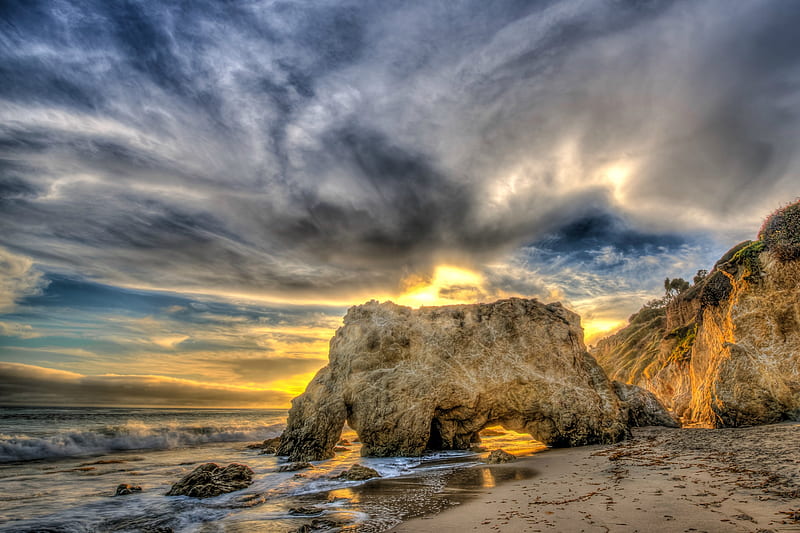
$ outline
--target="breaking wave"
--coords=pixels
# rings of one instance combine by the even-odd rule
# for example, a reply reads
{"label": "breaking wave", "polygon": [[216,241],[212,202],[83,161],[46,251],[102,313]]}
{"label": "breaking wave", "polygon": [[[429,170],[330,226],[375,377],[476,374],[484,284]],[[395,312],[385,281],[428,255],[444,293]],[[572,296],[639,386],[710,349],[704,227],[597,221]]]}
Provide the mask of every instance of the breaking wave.
{"label": "breaking wave", "polygon": [[239,425],[209,426],[182,426],[174,425],[153,427],[139,422],[130,422],[119,426],[109,426],[93,431],[63,431],[47,437],[36,437],[0,434],[0,463],[75,456],[90,455],[131,450],[159,450],[194,446],[218,442],[240,442],[261,440],[279,435],[284,424],[276,424],[265,426],[243,426]]}

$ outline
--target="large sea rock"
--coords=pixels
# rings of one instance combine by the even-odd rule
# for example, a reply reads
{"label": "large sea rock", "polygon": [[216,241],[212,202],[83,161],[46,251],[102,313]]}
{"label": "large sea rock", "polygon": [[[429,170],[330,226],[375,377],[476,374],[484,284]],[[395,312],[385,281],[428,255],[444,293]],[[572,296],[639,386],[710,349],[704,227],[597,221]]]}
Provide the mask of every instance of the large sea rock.
{"label": "large sea rock", "polygon": [[545,305],[535,300],[511,298],[493,303],[413,309],[388,302],[370,302],[350,309],[330,345],[329,364],[318,372],[303,394],[294,399],[277,455],[287,455],[292,462],[331,458],[345,422],[359,434],[364,456],[420,455],[425,449],[466,449],[480,441],[478,433],[484,427],[497,424],[529,435],[548,445],[569,446],[620,441],[628,434],[628,410],[601,368],[585,349],[579,316],[557,303]]}

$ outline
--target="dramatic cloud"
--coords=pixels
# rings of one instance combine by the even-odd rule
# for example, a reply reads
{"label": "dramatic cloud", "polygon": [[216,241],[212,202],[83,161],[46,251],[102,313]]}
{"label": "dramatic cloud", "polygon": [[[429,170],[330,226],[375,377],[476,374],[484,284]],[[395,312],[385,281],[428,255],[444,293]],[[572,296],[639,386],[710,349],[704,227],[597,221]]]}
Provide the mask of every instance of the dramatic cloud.
{"label": "dramatic cloud", "polygon": [[170,406],[221,407],[287,407],[291,396],[282,391],[252,389],[155,376],[105,375],[89,376],[23,364],[0,362],[0,394],[5,405],[108,405],[162,407]]}
{"label": "dramatic cloud", "polygon": [[0,327],[2,360],[92,374],[148,375],[156,368],[175,378],[294,390],[323,360],[327,342],[347,306],[372,298],[390,298],[412,305],[481,300],[516,295],[563,301],[582,314],[590,337],[613,328],[643,302],[658,295],[664,277],[690,277],[738,241],[752,237],[765,214],[798,195],[800,119],[800,2],[553,0],[499,2],[351,1],[236,2],[11,0],[0,6]]}
{"label": "dramatic cloud", "polygon": [[791,4],[594,1],[502,3],[467,2],[445,8],[429,3],[248,3],[222,7],[213,2],[193,2],[189,9],[168,3],[53,2],[5,6],[0,62],[5,82],[0,90],[0,142],[3,243],[43,263],[109,282],[137,286],[321,300],[396,288],[407,272],[430,272],[438,262],[484,262],[600,210],[627,216],[642,232],[706,231],[742,238],[766,212],[795,195],[797,117],[788,111],[797,100],[799,6]]}

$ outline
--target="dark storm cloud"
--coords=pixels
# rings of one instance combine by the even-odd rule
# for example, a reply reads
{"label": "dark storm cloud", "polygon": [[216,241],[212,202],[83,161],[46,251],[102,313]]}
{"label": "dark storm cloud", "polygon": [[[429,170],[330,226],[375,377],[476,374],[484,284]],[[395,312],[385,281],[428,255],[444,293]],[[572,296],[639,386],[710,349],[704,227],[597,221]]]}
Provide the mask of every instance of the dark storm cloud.
{"label": "dark storm cloud", "polygon": [[[424,271],[442,260],[484,263],[531,242],[547,268],[583,265],[592,273],[607,272],[617,259],[628,266],[638,256],[675,254],[701,231],[744,237],[763,214],[796,194],[797,156],[800,4],[789,2],[760,3],[643,1],[463,2],[456,4],[393,2],[60,2],[3,2],[0,15],[0,244],[53,269],[111,283],[189,291],[329,299],[359,290],[386,292],[410,271]],[[499,271],[493,281],[515,281]]]}

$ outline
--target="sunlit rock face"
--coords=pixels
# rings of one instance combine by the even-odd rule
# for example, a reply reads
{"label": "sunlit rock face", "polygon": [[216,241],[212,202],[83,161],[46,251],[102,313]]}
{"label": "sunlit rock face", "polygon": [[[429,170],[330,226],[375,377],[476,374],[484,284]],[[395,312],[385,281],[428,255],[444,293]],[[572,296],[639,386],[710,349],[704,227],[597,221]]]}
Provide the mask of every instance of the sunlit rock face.
{"label": "sunlit rock face", "polygon": [[627,435],[628,410],[601,369],[585,349],[579,317],[557,303],[545,305],[535,300],[511,299],[485,304],[423,308],[415,310],[388,302],[380,304],[374,301],[350,309],[331,343],[329,364],[316,375],[304,393],[294,400],[278,455],[288,455],[291,461],[331,458],[345,421],[359,434],[364,456],[420,455],[426,449],[466,449],[480,441],[478,432],[486,426],[498,424],[515,431],[528,433],[547,445],[569,446],[620,441]]}
{"label": "sunlit rock face", "polygon": [[593,353],[613,379],[633,383],[653,392],[664,404],[687,422],[714,427],[731,427],[761,424],[800,418],[800,259],[783,260],[764,247],[763,243],[747,241],[733,248],[718,262],[707,278],[679,296],[662,310],[641,310],[622,331],[600,342]]}
{"label": "sunlit rock face", "polygon": [[691,372],[693,392],[688,414],[697,422],[720,427],[771,423],[789,418],[798,419],[800,412],[800,261],[780,262],[768,252],[761,252],[750,265],[734,265],[722,270],[728,279],[730,290],[726,298],[717,304],[704,307],[691,361]]}

